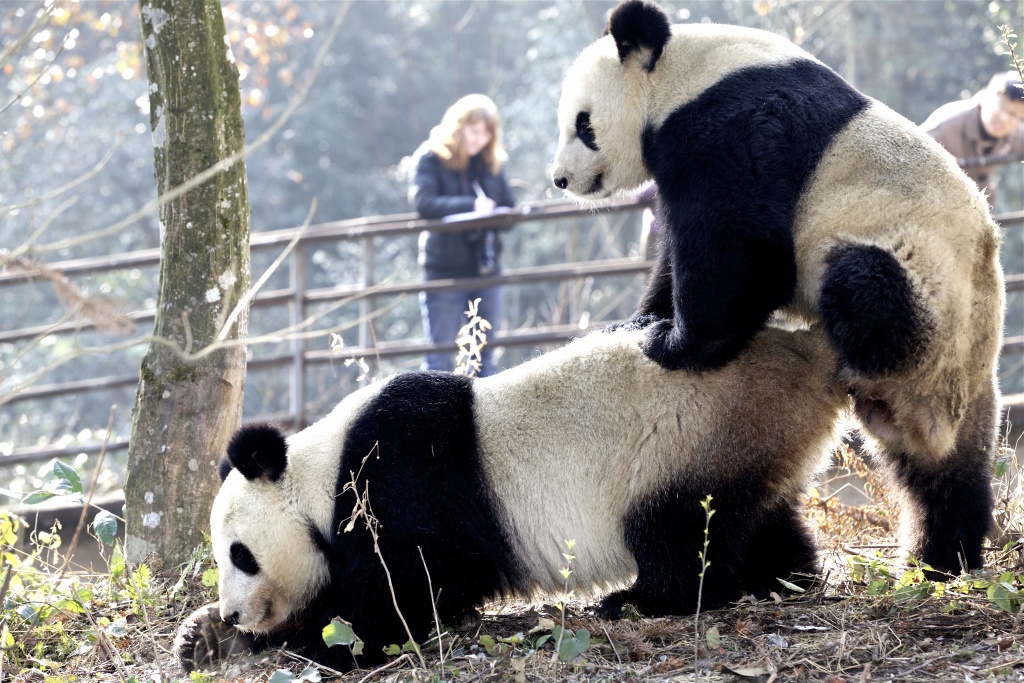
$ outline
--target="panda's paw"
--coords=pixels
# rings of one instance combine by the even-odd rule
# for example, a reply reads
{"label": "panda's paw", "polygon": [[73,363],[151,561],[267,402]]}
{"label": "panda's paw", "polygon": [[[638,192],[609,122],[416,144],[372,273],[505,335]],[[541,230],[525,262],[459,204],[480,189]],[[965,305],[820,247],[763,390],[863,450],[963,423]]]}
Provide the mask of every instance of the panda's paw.
{"label": "panda's paw", "polygon": [[214,602],[201,607],[192,613],[180,626],[173,643],[173,651],[183,669],[188,673],[198,669],[207,670],[216,667],[218,663],[232,654],[252,651],[251,639],[241,631],[220,618],[219,603]]}
{"label": "panda's paw", "polygon": [[700,364],[695,362],[690,356],[686,347],[684,335],[672,320],[662,319],[654,322],[647,327],[647,333],[642,346],[646,356],[668,370],[689,370],[700,369]]}
{"label": "panda's paw", "polygon": [[625,320],[613,323],[606,326],[601,331],[605,333],[613,333],[620,330],[631,331],[643,330],[661,319],[657,316],[652,314],[634,316]]}
{"label": "panda's paw", "polygon": [[668,319],[659,319],[647,328],[642,347],[646,356],[667,370],[682,370],[694,372],[716,369],[724,365],[734,357],[743,346],[742,341],[733,339],[697,339]]}

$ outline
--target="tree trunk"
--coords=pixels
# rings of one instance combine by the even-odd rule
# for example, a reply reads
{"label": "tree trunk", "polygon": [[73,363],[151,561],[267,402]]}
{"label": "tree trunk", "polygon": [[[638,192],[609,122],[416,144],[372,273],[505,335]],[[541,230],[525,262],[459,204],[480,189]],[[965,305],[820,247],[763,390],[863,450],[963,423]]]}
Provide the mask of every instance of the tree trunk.
{"label": "tree trunk", "polygon": [[[234,430],[240,425],[245,371],[245,347],[224,348],[196,360],[185,357],[215,342],[222,325],[249,287],[249,206],[244,162],[240,162],[178,197],[160,202],[162,256],[154,341],[142,362],[131,433],[125,491],[128,559],[137,562],[154,557],[171,567],[187,560],[209,526],[209,512],[219,484],[216,467]],[[162,198],[171,190],[244,147],[244,135],[237,68],[227,45],[219,0],[139,0],[150,88],[150,119],[153,136],[158,196]],[[232,325],[226,339],[244,338],[247,332],[248,314],[244,311]]]}

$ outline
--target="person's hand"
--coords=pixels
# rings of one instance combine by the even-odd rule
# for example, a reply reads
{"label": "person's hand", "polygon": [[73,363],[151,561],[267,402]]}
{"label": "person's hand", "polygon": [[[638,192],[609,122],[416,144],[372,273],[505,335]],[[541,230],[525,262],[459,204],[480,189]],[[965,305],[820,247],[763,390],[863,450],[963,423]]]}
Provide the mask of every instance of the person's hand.
{"label": "person's hand", "polygon": [[476,197],[474,204],[474,210],[478,212],[493,212],[496,206],[496,202],[486,196]]}

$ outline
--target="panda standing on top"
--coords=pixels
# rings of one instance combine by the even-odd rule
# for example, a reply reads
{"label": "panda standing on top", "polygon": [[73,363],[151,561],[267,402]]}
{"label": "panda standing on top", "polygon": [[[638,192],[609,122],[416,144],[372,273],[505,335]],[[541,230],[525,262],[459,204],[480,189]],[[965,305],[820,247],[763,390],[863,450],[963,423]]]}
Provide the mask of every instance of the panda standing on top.
{"label": "panda standing on top", "polygon": [[[781,587],[777,579],[818,570],[812,538],[799,511],[808,481],[825,466],[836,440],[836,415],[850,406],[833,351],[821,332],[766,329],[755,337],[732,364],[700,375],[667,371],[643,355],[641,330],[594,333],[498,375],[477,379],[437,371],[400,374],[351,393],[325,418],[286,439],[274,426],[246,426],[236,434],[229,447],[211,517],[211,541],[219,572],[219,602],[198,610],[181,626],[174,650],[186,670],[213,665],[228,653],[282,644],[324,665],[345,669],[383,660],[383,647],[408,641],[396,604],[416,643],[424,643],[435,623],[458,626],[489,598],[562,592],[565,540],[574,539],[571,586],[578,594],[611,592],[601,603],[602,614],[616,618],[625,602],[649,616],[692,613],[697,607],[706,516],[700,502],[712,494],[709,552],[700,608],[719,608],[749,592],[764,595]],[[346,646],[328,647],[320,634],[335,616],[348,621],[366,646],[356,661]],[[366,525],[375,519],[376,542]]]}
{"label": "panda standing on top", "polygon": [[552,174],[554,184],[582,201],[599,200],[655,180],[665,235],[658,263],[636,316],[624,325],[646,329],[645,353],[665,368],[702,371],[730,363],[778,308],[799,320],[820,321],[840,356],[844,380],[857,414],[901,492],[901,536],[906,549],[941,571],[982,566],[982,541],[992,519],[991,465],[997,442],[999,399],[994,372],[1001,345],[1004,298],[997,230],[983,196],[944,150],[912,123],[858,91],[816,59],[784,38],[761,30],[713,24],[671,25],[665,11],[643,0],[628,0],[614,9],[605,36],[584,50],[567,73],[558,109],[559,141]]}

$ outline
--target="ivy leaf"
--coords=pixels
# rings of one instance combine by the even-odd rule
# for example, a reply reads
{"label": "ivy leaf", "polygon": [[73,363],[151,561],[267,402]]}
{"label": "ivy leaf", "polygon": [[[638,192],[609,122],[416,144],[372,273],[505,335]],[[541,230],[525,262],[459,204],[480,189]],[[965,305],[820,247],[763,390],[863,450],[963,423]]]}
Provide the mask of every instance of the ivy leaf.
{"label": "ivy leaf", "polygon": [[322,638],[329,648],[338,645],[343,645],[351,647],[353,655],[358,655],[362,653],[364,644],[355,633],[350,623],[336,617],[322,630]]}
{"label": "ivy leaf", "polygon": [[1003,611],[1012,613],[1015,612],[1015,601],[1006,587],[1004,583],[995,583],[990,585],[987,591],[987,596],[990,601]]}
{"label": "ivy leaf", "polygon": [[52,470],[54,475],[60,479],[59,487],[67,493],[83,493],[81,480],[77,472],[74,468],[59,461],[55,461]]}
{"label": "ivy leaf", "polygon": [[36,491],[30,494],[22,500],[22,504],[31,505],[38,504],[56,496],[57,495],[49,491],[42,490]]}
{"label": "ivy leaf", "polygon": [[204,571],[201,578],[202,585],[208,587],[214,587],[218,585],[219,581],[219,571],[217,567],[213,567]]}
{"label": "ivy leaf", "polygon": [[101,510],[96,516],[92,523],[92,527],[101,541],[106,545],[113,545],[117,532],[117,519],[113,514],[106,510]]}
{"label": "ivy leaf", "polygon": [[559,659],[564,662],[569,662],[575,660],[583,654],[590,646],[590,634],[588,630],[580,628],[574,635],[572,631],[565,629],[562,633],[562,638],[559,647]]}

